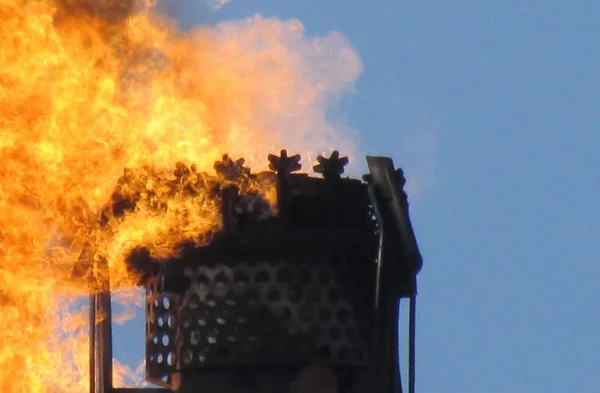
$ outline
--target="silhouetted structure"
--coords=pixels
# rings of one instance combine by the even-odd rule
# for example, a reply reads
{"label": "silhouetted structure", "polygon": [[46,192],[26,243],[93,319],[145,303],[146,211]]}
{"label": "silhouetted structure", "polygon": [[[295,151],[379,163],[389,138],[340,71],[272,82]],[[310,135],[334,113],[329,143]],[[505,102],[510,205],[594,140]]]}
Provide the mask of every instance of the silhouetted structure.
{"label": "silhouetted structure", "polygon": [[[348,160],[335,152],[328,158],[320,157],[314,169],[323,179],[296,173],[300,168],[300,155],[289,156],[284,149],[279,156],[269,156],[271,171],[252,175],[242,160],[234,161],[226,156],[214,166],[219,174],[233,181],[241,176],[276,180],[278,196],[277,214],[256,195],[244,194],[236,185],[217,191],[222,202],[223,230],[205,247],[186,245],[181,257],[173,260],[153,260],[145,250],[138,250],[130,257],[131,267],[144,272],[142,282],[147,292],[146,337],[146,360],[147,380],[168,390],[203,393],[264,392],[361,392],[394,393],[402,391],[398,366],[398,303],[401,298],[410,298],[411,315],[409,349],[409,391],[414,391],[414,299],[416,292],[416,276],[422,264],[410,221],[402,171],[394,168],[391,158],[367,157],[369,172],[362,181],[340,177]],[[144,392],[155,389],[113,389],[112,382],[111,320],[107,318],[91,328],[91,393],[104,393],[129,391]],[[110,316],[109,278],[104,274],[105,290],[91,297],[91,322],[99,312]]]}

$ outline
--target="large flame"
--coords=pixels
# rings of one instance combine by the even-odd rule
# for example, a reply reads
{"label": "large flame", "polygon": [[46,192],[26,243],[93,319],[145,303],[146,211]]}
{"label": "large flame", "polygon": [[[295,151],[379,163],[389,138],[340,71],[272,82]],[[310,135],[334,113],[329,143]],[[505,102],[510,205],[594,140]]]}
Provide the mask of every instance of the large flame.
{"label": "large flame", "polygon": [[[360,62],[344,38],[334,33],[318,39],[305,39],[302,24],[296,21],[283,22],[258,17],[185,32],[179,31],[173,22],[155,12],[149,1],[117,0],[0,0],[0,320],[0,388],[3,393],[84,392],[88,387],[84,317],[71,309],[73,298],[88,292],[88,282],[75,280],[71,274],[84,245],[93,240],[110,264],[112,284],[117,288],[133,283],[122,259],[135,246],[143,245],[167,255],[180,240],[198,239],[219,228],[218,204],[202,186],[193,193],[174,192],[165,188],[177,163],[196,166],[198,173],[210,170],[223,153],[245,157],[253,167],[262,167],[266,154],[283,146],[302,153],[335,146],[352,154],[352,146],[326,119],[325,106],[360,73]],[[153,197],[118,217],[111,216],[101,224],[118,181],[122,190],[129,190],[143,178],[141,193]],[[202,184],[202,174],[188,174],[187,183]],[[125,167],[133,169],[123,177]],[[153,208],[157,199],[161,208]]]}

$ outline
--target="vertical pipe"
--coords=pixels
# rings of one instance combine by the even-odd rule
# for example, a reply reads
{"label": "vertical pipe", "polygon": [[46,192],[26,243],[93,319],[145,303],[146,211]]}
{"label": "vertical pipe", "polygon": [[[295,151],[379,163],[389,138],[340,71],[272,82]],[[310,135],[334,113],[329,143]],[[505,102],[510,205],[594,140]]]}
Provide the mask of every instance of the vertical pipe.
{"label": "vertical pipe", "polygon": [[89,387],[90,393],[96,393],[96,365],[95,360],[96,356],[95,352],[96,340],[96,308],[95,295],[90,293],[89,298]]}
{"label": "vertical pipe", "polygon": [[415,355],[416,327],[416,297],[414,294],[410,297],[409,314],[409,350],[408,371],[409,375],[408,384],[408,393],[415,393]]}
{"label": "vertical pipe", "polygon": [[100,259],[97,265],[98,281],[99,285],[92,287],[92,293],[90,299],[90,393],[112,393],[112,318],[111,303],[110,284],[107,261],[104,259]]}

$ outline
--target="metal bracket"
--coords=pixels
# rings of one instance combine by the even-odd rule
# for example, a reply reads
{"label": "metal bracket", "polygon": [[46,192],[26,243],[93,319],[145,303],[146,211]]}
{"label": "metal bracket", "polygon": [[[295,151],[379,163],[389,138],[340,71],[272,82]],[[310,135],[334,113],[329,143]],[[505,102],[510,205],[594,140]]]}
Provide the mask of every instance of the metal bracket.
{"label": "metal bracket", "polygon": [[414,343],[416,276],[422,265],[422,260],[408,213],[407,197],[402,188],[406,182],[401,169],[395,169],[392,159],[385,157],[376,157],[368,156],[367,161],[370,172],[365,178],[369,185],[369,193],[375,212],[380,224],[380,247],[378,265],[376,303],[376,325],[374,341],[375,365],[375,381],[377,393],[403,392],[399,368],[398,351],[398,317],[399,299],[410,298],[409,354],[409,393],[414,393],[415,380],[414,375]]}

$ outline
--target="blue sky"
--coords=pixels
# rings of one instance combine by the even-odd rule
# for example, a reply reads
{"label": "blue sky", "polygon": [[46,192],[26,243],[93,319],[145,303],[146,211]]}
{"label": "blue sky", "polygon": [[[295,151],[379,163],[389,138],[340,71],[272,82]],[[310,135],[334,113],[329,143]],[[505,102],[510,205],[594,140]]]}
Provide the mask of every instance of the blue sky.
{"label": "blue sky", "polygon": [[[583,0],[473,1],[422,0],[418,1],[298,0],[234,0],[213,14],[196,1],[186,0],[175,13],[183,27],[257,15],[301,19],[309,35],[322,35],[334,29],[348,38],[363,62],[363,72],[352,91],[333,110],[360,134],[360,153],[389,155],[406,170],[412,206],[412,217],[426,265],[419,276],[417,386],[419,393],[481,393],[600,392],[600,317],[599,298],[600,210],[596,206],[600,192],[600,28],[600,2]],[[116,329],[115,356],[134,364],[144,343],[131,344],[133,335],[142,326],[138,321]]]}

